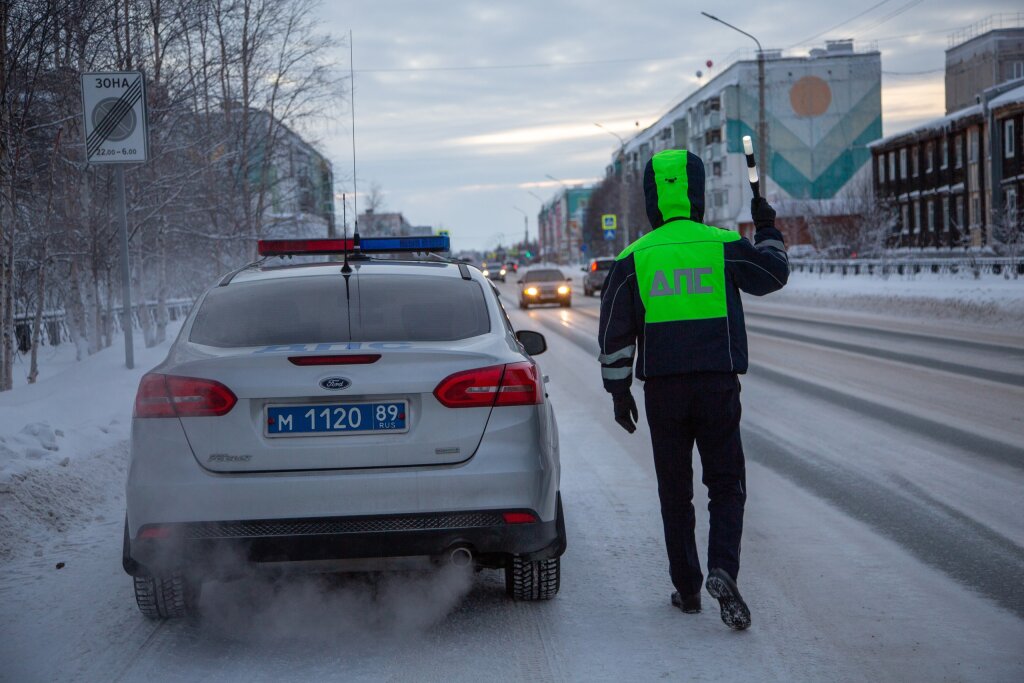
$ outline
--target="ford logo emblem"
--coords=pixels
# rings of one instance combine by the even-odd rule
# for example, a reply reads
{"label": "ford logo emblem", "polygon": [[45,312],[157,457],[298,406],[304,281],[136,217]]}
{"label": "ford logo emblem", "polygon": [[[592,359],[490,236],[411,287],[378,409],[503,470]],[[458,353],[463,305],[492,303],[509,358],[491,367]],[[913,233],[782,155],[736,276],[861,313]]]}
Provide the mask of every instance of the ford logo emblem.
{"label": "ford logo emblem", "polygon": [[324,379],[319,382],[321,387],[327,390],[342,390],[348,388],[351,384],[350,380],[340,377],[329,377]]}

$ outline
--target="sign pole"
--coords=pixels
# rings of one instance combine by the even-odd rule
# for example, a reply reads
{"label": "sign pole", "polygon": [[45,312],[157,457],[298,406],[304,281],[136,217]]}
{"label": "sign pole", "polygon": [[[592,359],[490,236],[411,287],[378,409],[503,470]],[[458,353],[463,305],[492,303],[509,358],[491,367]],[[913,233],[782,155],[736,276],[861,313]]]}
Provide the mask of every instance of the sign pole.
{"label": "sign pole", "polygon": [[148,159],[148,142],[145,77],[141,71],[122,72],[86,72],[81,75],[86,161],[90,164],[114,164],[117,221],[120,225],[122,290],[122,325],[124,334],[126,367],[134,369],[133,326],[126,189],[124,166],[129,163],[145,163]]}
{"label": "sign pole", "polygon": [[129,259],[129,248],[126,193],[124,171],[124,164],[116,164],[115,169],[117,204],[117,212],[120,224],[122,295],[123,312],[122,317],[122,327],[124,332],[126,365],[129,370],[134,368],[133,330],[132,317],[131,290]]}

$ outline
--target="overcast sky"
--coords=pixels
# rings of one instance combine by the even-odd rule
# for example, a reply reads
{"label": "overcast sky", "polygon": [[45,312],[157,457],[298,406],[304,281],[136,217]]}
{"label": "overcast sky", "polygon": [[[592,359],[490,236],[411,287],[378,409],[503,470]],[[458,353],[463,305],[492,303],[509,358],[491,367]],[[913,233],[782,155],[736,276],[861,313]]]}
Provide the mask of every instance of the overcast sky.
{"label": "overcast sky", "polygon": [[[875,42],[882,55],[884,135],[894,133],[944,113],[943,70],[948,33],[994,14],[1020,11],[1019,1],[1007,0],[778,0],[774,2],[632,0],[628,2],[588,0],[359,0],[327,2],[318,9],[324,31],[346,41],[351,29],[354,48],[357,176],[361,194],[376,182],[384,192],[384,211],[401,211],[411,223],[449,228],[455,249],[492,248],[500,239],[506,244],[522,239],[526,211],[531,235],[535,236],[539,197],[548,200],[560,187],[549,175],[571,184],[599,180],[619,142],[593,124],[597,122],[625,137],[650,124],[698,86],[697,70],[712,76],[731,64],[730,54],[755,46],[749,39],[699,15],[702,9],[757,36],[766,49],[781,48],[802,54],[828,39],[853,38],[858,51]],[[351,119],[347,107],[314,134],[334,165],[337,191],[352,191]],[[338,50],[338,62],[348,69],[348,47]]]}

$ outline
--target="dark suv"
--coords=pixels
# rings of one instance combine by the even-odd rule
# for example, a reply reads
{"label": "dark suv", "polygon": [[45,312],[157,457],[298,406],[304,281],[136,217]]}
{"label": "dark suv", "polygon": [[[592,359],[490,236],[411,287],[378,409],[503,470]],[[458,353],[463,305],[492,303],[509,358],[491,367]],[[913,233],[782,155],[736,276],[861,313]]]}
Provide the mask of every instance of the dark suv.
{"label": "dark suv", "polygon": [[616,259],[613,257],[598,257],[590,260],[589,264],[583,269],[586,274],[583,279],[583,288],[585,296],[592,296],[595,292],[603,289],[605,280],[613,265]]}

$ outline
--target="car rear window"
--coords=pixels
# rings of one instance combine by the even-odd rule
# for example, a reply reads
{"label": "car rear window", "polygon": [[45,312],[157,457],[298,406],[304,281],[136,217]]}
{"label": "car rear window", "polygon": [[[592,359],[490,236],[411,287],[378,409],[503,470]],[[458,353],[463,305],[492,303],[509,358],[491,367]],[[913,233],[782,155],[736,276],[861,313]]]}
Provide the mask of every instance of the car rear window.
{"label": "car rear window", "polygon": [[564,280],[566,279],[563,273],[556,269],[544,269],[540,270],[531,270],[524,275],[522,281],[525,282],[550,282]]}
{"label": "car rear window", "polygon": [[363,272],[351,278],[349,289],[341,275],[292,277],[239,283],[216,288],[207,295],[198,312],[189,337],[191,342],[218,347],[236,347],[324,343],[347,341],[452,341],[487,333],[491,328],[483,291],[477,283],[455,278],[418,275],[371,274]]}
{"label": "car rear window", "polygon": [[596,270],[601,271],[610,270],[615,262],[615,259],[608,259],[606,260],[596,260]]}

